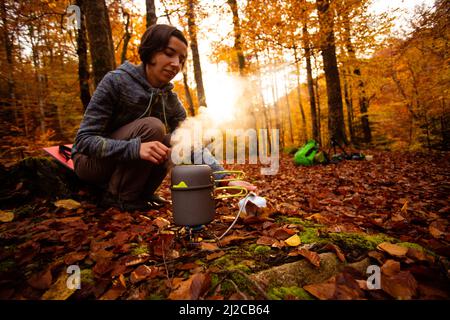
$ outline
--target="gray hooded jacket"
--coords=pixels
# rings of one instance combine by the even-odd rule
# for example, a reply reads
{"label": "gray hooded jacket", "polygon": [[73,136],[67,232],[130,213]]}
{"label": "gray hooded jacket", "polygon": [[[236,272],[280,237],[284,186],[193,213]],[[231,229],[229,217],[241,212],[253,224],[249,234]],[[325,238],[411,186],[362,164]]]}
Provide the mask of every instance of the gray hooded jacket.
{"label": "gray hooded jacket", "polygon": [[[166,125],[166,131],[173,132],[181,122],[186,119],[186,112],[176,94],[172,92],[173,84],[169,83],[161,88],[153,88],[147,81],[143,64],[133,65],[127,61],[115,70],[107,73],[97,87],[86,110],[75,140],[72,150],[72,156],[79,152],[83,154],[98,158],[112,158],[123,161],[140,159],[139,153],[141,141],[139,137],[128,140],[118,140],[107,138],[110,134],[119,128],[137,119],[150,116],[158,118]],[[208,161],[213,171],[224,170],[205,148]],[[216,178],[220,178],[224,175],[216,175]]]}

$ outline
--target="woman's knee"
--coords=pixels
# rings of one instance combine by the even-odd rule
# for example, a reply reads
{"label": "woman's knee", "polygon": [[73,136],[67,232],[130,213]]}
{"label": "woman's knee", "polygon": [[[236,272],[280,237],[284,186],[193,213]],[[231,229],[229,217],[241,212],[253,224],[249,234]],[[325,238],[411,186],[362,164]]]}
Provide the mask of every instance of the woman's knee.
{"label": "woman's knee", "polygon": [[141,135],[140,133],[141,141],[145,142],[152,141],[163,141],[164,137],[166,134],[165,126],[160,119],[153,117],[147,117],[138,120],[140,123],[140,127]]}

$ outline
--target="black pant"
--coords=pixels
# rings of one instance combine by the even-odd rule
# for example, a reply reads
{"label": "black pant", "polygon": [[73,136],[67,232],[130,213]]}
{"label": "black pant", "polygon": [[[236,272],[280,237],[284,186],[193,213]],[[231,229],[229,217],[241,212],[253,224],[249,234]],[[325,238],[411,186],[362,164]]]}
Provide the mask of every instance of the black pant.
{"label": "black pant", "polygon": [[[172,164],[170,158],[162,164],[156,165],[146,160],[119,161],[107,158],[96,158],[77,153],[74,157],[74,166],[75,172],[80,179],[102,186],[106,186],[108,192],[118,197],[119,200],[131,201],[147,197],[155,192],[162,182]],[[136,120],[120,128],[111,134],[109,138],[121,140],[127,140],[132,138],[141,137],[141,142],[160,141],[170,148],[170,135],[165,134],[165,128],[163,124],[159,119],[152,117],[148,117]]]}

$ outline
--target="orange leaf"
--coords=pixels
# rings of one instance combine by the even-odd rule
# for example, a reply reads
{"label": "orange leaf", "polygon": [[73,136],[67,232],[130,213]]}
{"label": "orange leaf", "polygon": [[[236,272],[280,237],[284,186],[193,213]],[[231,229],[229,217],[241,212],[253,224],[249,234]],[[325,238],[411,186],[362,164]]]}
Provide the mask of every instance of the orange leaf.
{"label": "orange leaf", "polygon": [[397,256],[400,257],[405,256],[408,251],[408,248],[396,245],[391,243],[385,242],[383,242],[377,246],[377,248],[388,253],[393,256]]}
{"label": "orange leaf", "polygon": [[198,299],[201,295],[207,289],[210,284],[210,276],[206,274],[206,275],[201,273],[197,273],[192,275],[188,280],[182,281],[176,289],[169,294],[168,299],[175,300],[194,300]]}

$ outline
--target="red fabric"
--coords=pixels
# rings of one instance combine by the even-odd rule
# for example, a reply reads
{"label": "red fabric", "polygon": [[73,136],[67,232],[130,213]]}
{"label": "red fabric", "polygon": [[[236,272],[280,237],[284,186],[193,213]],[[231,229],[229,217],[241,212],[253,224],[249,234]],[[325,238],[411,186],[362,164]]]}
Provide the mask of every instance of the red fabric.
{"label": "red fabric", "polygon": [[[74,170],[74,165],[72,159],[66,160],[66,159],[59,151],[59,146],[53,146],[44,148],[43,147],[44,151],[45,151],[54,158],[67,167],[72,170]],[[68,144],[64,146],[66,146],[70,148],[72,148],[72,144]]]}

